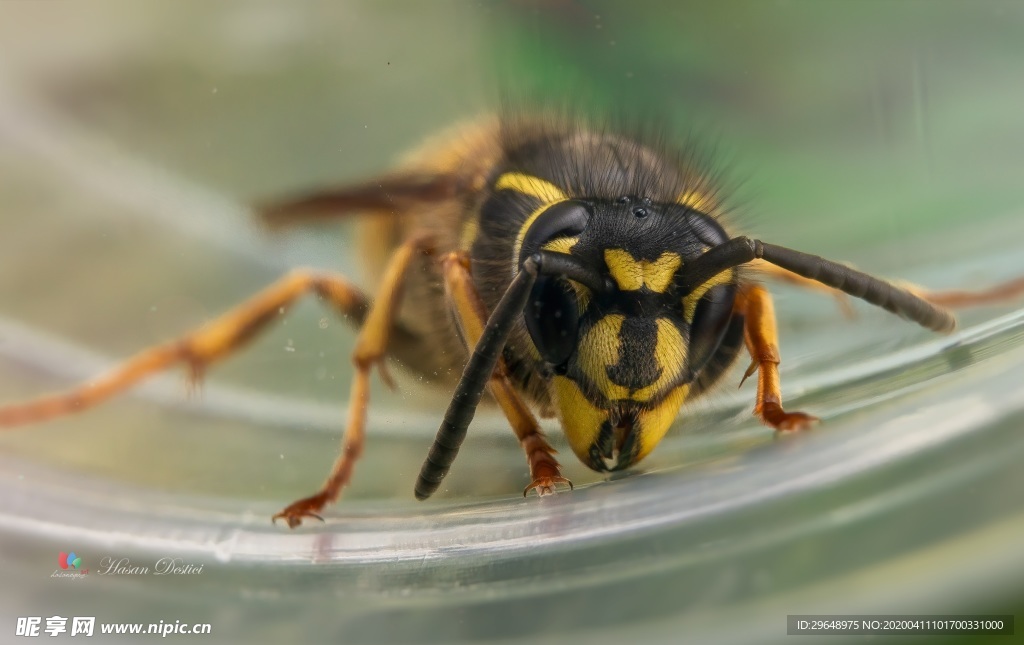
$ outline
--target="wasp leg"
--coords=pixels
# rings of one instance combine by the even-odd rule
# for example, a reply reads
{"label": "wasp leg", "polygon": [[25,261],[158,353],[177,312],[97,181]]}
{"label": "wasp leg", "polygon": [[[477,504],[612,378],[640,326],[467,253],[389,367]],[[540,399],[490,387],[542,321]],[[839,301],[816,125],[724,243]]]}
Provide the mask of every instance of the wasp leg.
{"label": "wasp leg", "polygon": [[353,357],[357,370],[352,388],[348,425],[343,439],[342,451],[320,493],[293,504],[273,518],[283,517],[291,527],[299,526],[303,516],[314,516],[326,504],[335,500],[351,474],[352,468],[362,451],[370,368],[381,361],[389,337],[393,332],[406,350],[415,344],[411,333],[401,328],[394,329],[394,315],[405,271],[415,253],[426,248],[425,240],[417,239],[405,244],[396,251],[384,279],[380,297],[371,305],[363,293],[340,276],[297,269],[239,306],[180,339],[143,350],[108,373],[69,391],[24,403],[0,407],[0,427],[31,423],[81,411],[98,404],[127,389],[147,377],[182,362],[189,365],[191,382],[198,383],[208,365],[235,352],[262,330],[301,295],[312,291],[333,305],[344,315],[363,325]]}
{"label": "wasp leg", "polygon": [[823,283],[807,278],[762,260],[757,260],[749,264],[761,274],[772,279],[788,283],[795,286],[820,292],[834,297],[845,318],[852,319],[857,316],[852,306],[848,295]]}
{"label": "wasp leg", "polygon": [[383,361],[396,316],[406,272],[417,253],[432,252],[427,238],[421,237],[406,241],[395,251],[384,274],[377,297],[370,307],[357,340],[352,359],[356,369],[350,393],[348,419],[342,442],[341,451],[321,488],[313,495],[296,501],[272,517],[272,522],[283,518],[291,529],[299,526],[305,517],[322,518],[318,515],[324,506],[337,500],[342,489],[350,479],[355,465],[364,450],[366,415],[369,400],[369,376],[374,365],[378,365],[386,383],[390,380],[385,371]]}
{"label": "wasp leg", "polygon": [[[573,487],[569,480],[561,476],[559,464],[554,456],[555,450],[549,445],[532,413],[514,389],[506,373],[503,360],[499,359],[497,366],[488,384],[490,391],[509,421],[526,454],[530,469],[531,484],[524,489],[524,496],[531,490],[537,490],[540,495],[553,494],[558,483]],[[464,339],[469,347],[476,345],[482,335],[488,317],[486,308],[471,280],[468,256],[464,253],[450,253],[442,260],[445,279],[446,294],[458,321]]]}
{"label": "wasp leg", "polygon": [[777,344],[778,336],[774,308],[770,294],[760,285],[750,285],[742,288],[736,299],[735,312],[745,317],[745,343],[753,361],[744,376],[744,380],[758,371],[757,397],[754,412],[764,423],[782,431],[792,431],[806,428],[816,422],[817,418],[802,412],[787,412],[782,408],[781,387],[778,369],[780,358]]}
{"label": "wasp leg", "polygon": [[1012,300],[1024,295],[1024,276],[982,289],[974,290],[959,290],[931,291],[923,287],[908,282],[898,282],[899,286],[924,299],[936,305],[953,309],[998,304]]}
{"label": "wasp leg", "polygon": [[359,323],[366,316],[367,297],[343,277],[306,270],[294,270],[245,302],[182,338],[145,349],[108,372],[69,391],[43,397],[32,401],[0,407],[0,428],[37,422],[86,410],[126,390],[147,377],[181,363],[188,364],[191,384],[198,385],[207,365],[235,352],[303,294],[313,292],[334,306],[343,315]]}

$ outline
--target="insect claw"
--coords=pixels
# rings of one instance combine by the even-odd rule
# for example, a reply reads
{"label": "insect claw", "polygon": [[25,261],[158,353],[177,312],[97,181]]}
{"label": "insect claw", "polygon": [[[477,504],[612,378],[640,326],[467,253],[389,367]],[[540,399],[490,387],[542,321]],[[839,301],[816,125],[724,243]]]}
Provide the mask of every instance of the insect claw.
{"label": "insect claw", "polygon": [[752,361],[752,362],[745,372],[740,382],[738,387],[741,387],[748,378],[758,371],[759,365],[756,361]]}
{"label": "insect claw", "polygon": [[571,492],[574,488],[572,483],[569,479],[559,476],[554,477],[542,477],[535,480],[523,490],[524,499],[528,494],[530,490],[536,489],[540,497],[556,494],[556,485],[561,484],[568,485]]}
{"label": "insect claw", "polygon": [[776,406],[769,406],[764,411],[756,412],[762,419],[764,423],[774,428],[777,435],[806,430],[820,422],[819,418],[803,412],[787,412]]}
{"label": "insect claw", "polygon": [[314,511],[320,510],[327,501],[325,494],[322,492],[315,495],[296,501],[272,517],[272,523],[275,524],[278,519],[284,519],[287,523],[289,527],[293,529],[301,525],[303,518],[310,517],[317,519],[324,523],[326,523],[323,517]]}

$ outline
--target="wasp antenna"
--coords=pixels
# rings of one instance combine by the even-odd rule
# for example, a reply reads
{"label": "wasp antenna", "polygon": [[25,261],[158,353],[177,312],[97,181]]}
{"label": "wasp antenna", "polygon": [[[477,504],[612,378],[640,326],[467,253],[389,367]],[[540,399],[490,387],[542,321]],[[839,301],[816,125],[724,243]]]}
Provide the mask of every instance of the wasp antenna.
{"label": "wasp antenna", "polygon": [[539,274],[562,277],[579,283],[585,286],[595,293],[604,293],[615,290],[615,286],[611,278],[603,275],[573,256],[561,253],[549,251],[541,251],[533,256],[538,263],[537,270]]}
{"label": "wasp antenna", "polygon": [[489,381],[517,317],[525,308],[538,274],[557,276],[579,282],[597,293],[614,289],[609,280],[570,255],[547,251],[541,251],[523,260],[520,270],[507,289],[487,321],[483,332],[465,368],[430,451],[422,467],[415,486],[415,497],[420,500],[426,499],[436,491],[457,455],[479,403],[483,390]]}
{"label": "wasp antenna", "polygon": [[955,329],[956,321],[951,313],[904,289],[878,278],[824,258],[755,240],[755,244],[760,246],[758,257],[799,275],[817,281],[915,322],[924,327],[939,332],[948,333]]}
{"label": "wasp antenna", "polygon": [[723,271],[751,261],[758,257],[755,245],[761,243],[744,236],[732,239],[722,244],[713,247],[693,261],[685,264],[683,269],[678,274],[676,285],[682,296],[688,295],[695,289]]}
{"label": "wasp antenna", "polygon": [[436,491],[457,455],[480,400],[483,390],[490,378],[517,316],[524,310],[538,273],[538,266],[542,261],[539,255],[528,257],[489,318],[482,334],[468,362],[427,457],[422,467],[415,486],[415,497],[420,500],[426,499]]}
{"label": "wasp antenna", "polygon": [[684,295],[724,270],[757,259],[762,259],[793,273],[818,282],[882,308],[937,332],[949,333],[956,328],[956,320],[949,312],[908,291],[886,281],[824,258],[741,236],[711,249],[689,265],[677,285]]}

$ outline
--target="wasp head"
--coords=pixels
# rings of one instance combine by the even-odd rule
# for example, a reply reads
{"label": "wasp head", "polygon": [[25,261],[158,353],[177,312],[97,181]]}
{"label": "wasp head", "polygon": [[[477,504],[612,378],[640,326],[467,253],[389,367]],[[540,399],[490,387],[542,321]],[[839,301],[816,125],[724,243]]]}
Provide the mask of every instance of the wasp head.
{"label": "wasp head", "polygon": [[676,284],[684,281],[687,264],[729,238],[716,220],[684,205],[655,203],[638,197],[625,197],[615,200],[570,199],[556,203],[540,213],[524,233],[519,250],[520,260],[541,250],[569,255],[604,279],[601,285],[586,284],[558,275],[539,276],[525,311],[526,328],[549,377],[550,395],[573,450],[582,461],[597,471],[624,469],[646,456],[663,438],[679,412],[693,382],[721,344],[732,317],[736,289],[734,272],[729,270],[684,293]]}

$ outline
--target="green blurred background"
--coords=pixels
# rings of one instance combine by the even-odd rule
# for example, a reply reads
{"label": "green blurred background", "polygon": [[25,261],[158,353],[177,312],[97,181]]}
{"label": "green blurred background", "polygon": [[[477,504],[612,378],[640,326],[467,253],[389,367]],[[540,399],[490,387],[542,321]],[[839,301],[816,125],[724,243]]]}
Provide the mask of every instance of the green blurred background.
{"label": "green blurred background", "polygon": [[[1024,194],[1024,5],[1018,2],[294,2],[6,2],[0,6],[0,399],[11,400],[58,388],[150,343],[178,335],[254,292],[294,265],[327,266],[364,280],[344,224],[272,237],[253,225],[245,204],[274,194],[372,176],[436,130],[509,103],[544,102],[658,122],[710,144],[727,176],[736,228],[775,242],[938,287],[971,287],[1019,274]],[[910,415],[926,401],[987,395],[998,403],[961,434],[977,444],[943,446],[857,477],[828,482],[787,502],[790,515],[736,517],[729,531],[773,533],[869,495],[917,488],[933,504],[895,506],[899,522],[877,510],[775,543],[785,554],[736,547],[753,562],[779,556],[767,577],[719,554],[722,570],[738,567],[740,582],[686,574],[724,534],[678,525],[684,538],[658,540],[632,525],[601,543],[666,555],[666,581],[639,566],[620,588],[651,611],[620,614],[605,607],[612,578],[565,564],[578,600],[557,612],[552,580],[488,574],[469,591],[457,587],[480,563],[452,556],[442,582],[407,576],[401,591],[367,562],[337,561],[316,570],[306,542],[274,543],[272,563],[259,567],[260,541],[188,582],[104,580],[98,595],[47,579],[57,549],[145,556],[177,546],[154,543],[151,520],[196,507],[222,514],[196,516],[211,549],[232,552],[230,532],[287,540],[264,526],[268,514],[316,487],[334,457],[348,384],[352,331],[314,303],[300,305],[248,352],[212,370],[205,396],[189,401],[177,376],[80,417],[2,435],[4,564],[12,573],[0,586],[0,604],[24,615],[90,606],[109,621],[204,615],[226,640],[273,640],[282,634],[311,642],[430,640],[665,638],[698,623],[703,638],[738,641],[737,619],[775,611],[764,641],[784,638],[784,618],[831,594],[834,611],[863,607],[889,583],[920,614],[937,579],[951,585],[973,556],[964,543],[1021,518],[1019,460],[995,466],[985,460],[1020,454],[1022,331],[1012,307],[966,312],[964,329],[999,328],[960,350],[863,306],[850,323],[826,300],[782,288],[779,301],[787,395],[827,421],[812,442],[839,441],[880,420]],[[526,465],[501,419],[486,414],[476,426],[441,498],[428,507],[410,502],[412,481],[447,400],[405,382],[395,393],[376,386],[368,454],[330,524],[300,535],[344,535],[349,518],[417,523],[427,513],[460,542],[460,512],[518,516]],[[789,449],[748,417],[753,390],[727,388],[712,402],[697,405],[640,476],[609,484],[565,456],[567,474],[584,489],[576,504],[601,504],[621,491],[700,486],[704,475],[744,469],[747,459],[782,460]],[[989,537],[1003,577],[984,588],[945,589],[933,611],[1014,612],[1024,604],[1016,542]],[[35,495],[50,480],[54,490],[88,490],[94,502],[82,516],[55,520]],[[954,495],[927,477],[969,453],[978,473]],[[528,571],[540,566],[528,551],[503,557]],[[953,558],[948,577],[923,569]],[[0,633],[14,633],[6,608]],[[130,499],[160,500],[152,509]]]}

